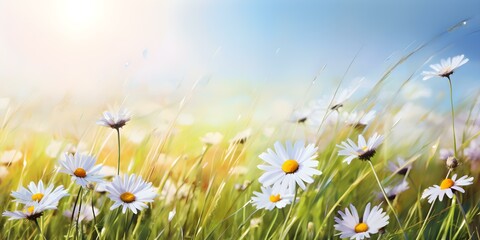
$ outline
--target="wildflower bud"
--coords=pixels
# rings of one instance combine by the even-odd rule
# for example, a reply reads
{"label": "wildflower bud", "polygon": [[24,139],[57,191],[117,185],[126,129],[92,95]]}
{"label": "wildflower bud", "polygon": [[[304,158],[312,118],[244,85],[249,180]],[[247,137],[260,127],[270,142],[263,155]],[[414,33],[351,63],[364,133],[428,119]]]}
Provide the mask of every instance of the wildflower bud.
{"label": "wildflower bud", "polygon": [[252,220],[251,218],[250,224],[250,228],[256,228],[260,226],[262,222],[262,218],[253,218]]}
{"label": "wildflower bud", "polygon": [[85,186],[90,190],[94,190],[95,189],[95,185],[93,183],[89,183]]}
{"label": "wildflower bud", "polygon": [[314,233],[315,235],[314,230],[315,230],[314,227],[314,223],[310,221],[309,223],[308,221],[307,227],[307,231],[308,239],[314,239]]}
{"label": "wildflower bud", "polygon": [[451,169],[455,169],[458,165],[458,162],[456,158],[454,157],[448,157],[446,161],[446,163],[447,167]]}
{"label": "wildflower bud", "polygon": [[314,223],[310,221],[309,223],[308,221],[307,228],[308,232],[313,232],[314,228]]}

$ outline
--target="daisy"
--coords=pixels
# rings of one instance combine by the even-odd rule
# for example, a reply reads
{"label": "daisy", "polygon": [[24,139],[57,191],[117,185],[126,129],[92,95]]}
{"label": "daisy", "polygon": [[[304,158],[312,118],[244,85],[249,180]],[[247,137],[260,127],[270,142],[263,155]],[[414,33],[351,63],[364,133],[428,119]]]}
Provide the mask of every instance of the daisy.
{"label": "daisy", "polygon": [[328,109],[314,102],[311,102],[308,107],[301,108],[294,111],[291,116],[289,121],[293,123],[303,124],[307,126],[316,127],[320,126],[324,122],[329,124],[331,123],[335,123],[338,118],[338,113],[328,112]]}
{"label": "daisy", "polygon": [[359,88],[364,79],[363,76],[362,78],[358,78],[354,79],[354,83],[351,84],[351,87],[342,90],[338,90],[338,91],[335,95],[327,96],[324,97],[315,101],[314,105],[316,109],[324,109],[324,108],[332,110],[337,111],[348,101]]}
{"label": "daisy", "polygon": [[358,137],[358,147],[351,139],[347,139],[347,141],[344,141],[339,145],[336,146],[342,149],[338,154],[340,156],[348,156],[342,161],[350,164],[353,159],[358,158],[363,161],[371,159],[375,154],[378,147],[383,141],[384,137],[376,133],[368,139],[368,143],[365,139],[361,134]]}
{"label": "daisy", "polygon": [[66,153],[64,159],[60,160],[61,168],[60,172],[68,174],[72,176],[72,180],[83,187],[86,187],[88,183],[103,182],[103,176],[99,173],[103,165],[94,165],[96,161],[96,158],[78,153],[74,155]]}
{"label": "daisy", "polygon": [[[387,197],[390,201],[392,201],[401,193],[409,189],[409,185],[407,181],[403,180],[401,183],[395,186],[389,187],[385,187],[384,189],[386,193]],[[383,198],[383,194],[379,192],[378,197],[379,199]]]}
{"label": "daisy", "polygon": [[206,134],[202,137],[200,139],[204,144],[209,145],[214,145],[218,144],[222,141],[223,137],[223,136],[221,133],[217,132],[210,132]]}
{"label": "daisy", "polygon": [[148,207],[146,203],[155,201],[153,200],[157,195],[153,187],[151,182],[147,183],[141,177],[134,174],[129,176],[125,174],[122,179],[120,176],[116,176],[112,182],[106,186],[107,192],[109,192],[109,198],[115,203],[111,206],[110,210],[117,209],[115,208],[122,207],[122,213],[125,213],[128,207],[134,214],[137,214],[137,210],[141,210]]}
{"label": "daisy", "polygon": [[48,187],[45,187],[41,179],[36,185],[33,181],[29,183],[28,188],[21,187],[17,192],[13,191],[11,195],[15,198],[14,201],[20,203],[24,204],[28,206],[32,205],[34,201],[42,204],[56,207],[60,199],[68,195],[67,191],[64,188],[62,184],[54,189],[54,185],[52,184],[48,185]]}
{"label": "daisy", "polygon": [[7,220],[17,220],[22,219],[35,220],[43,215],[43,211],[51,209],[56,209],[56,206],[48,205],[44,204],[46,203],[33,202],[30,206],[26,206],[23,211],[6,211],[2,213],[2,216],[9,217],[11,217]]}
{"label": "daisy", "polygon": [[465,186],[473,184],[473,177],[469,177],[466,175],[456,180],[457,174],[454,174],[451,179],[448,178],[443,180],[440,185],[441,186],[435,185],[428,188],[424,191],[422,195],[422,199],[428,197],[428,202],[431,203],[438,197],[439,200],[442,201],[445,194],[452,199],[454,191],[458,191],[464,193],[464,189],[459,186]]}
{"label": "daisy", "polygon": [[253,129],[249,128],[245,130],[240,132],[231,139],[230,142],[232,144],[244,144],[248,139],[251,135],[252,134],[252,130]]}
{"label": "daisy", "polygon": [[404,158],[398,157],[397,158],[397,162],[398,164],[393,163],[395,162],[389,162],[389,164],[388,169],[393,173],[395,173],[401,175],[405,175],[411,170],[412,166],[412,164],[411,163],[407,163]]}
{"label": "daisy", "polygon": [[344,114],[346,121],[345,119],[346,124],[350,125],[357,128],[363,128],[370,124],[375,117],[376,113],[377,112],[373,110],[366,113],[362,112],[353,112],[349,114],[347,113]]}
{"label": "daisy", "polygon": [[131,120],[131,116],[130,112],[125,109],[121,109],[116,113],[114,113],[106,111],[103,113],[103,117],[95,123],[99,125],[112,128],[117,130],[123,127],[127,122]]}
{"label": "daisy", "polygon": [[286,143],[286,148],[283,147],[279,141],[274,144],[275,150],[269,149],[265,152],[259,155],[260,158],[270,165],[258,165],[258,169],[267,171],[259,178],[259,182],[266,186],[272,186],[277,187],[280,185],[284,188],[288,188],[292,191],[294,191],[297,183],[303,190],[307,189],[305,183],[312,183],[313,181],[312,175],[320,175],[322,172],[316,169],[318,165],[318,161],[314,160],[317,156],[317,149],[312,143],[305,147],[305,146],[303,141],[298,141],[294,144],[288,141]]}
{"label": "daisy", "polygon": [[370,238],[370,234],[376,234],[389,223],[389,217],[383,210],[380,206],[375,206],[370,211],[370,202],[366,206],[363,216],[361,219],[355,207],[351,203],[349,212],[349,209],[345,208],[345,214],[341,211],[337,212],[340,214],[341,218],[335,217],[336,224],[334,226],[337,231],[340,231],[340,238],[347,238],[359,240],[366,238]]}
{"label": "daisy", "polygon": [[429,66],[435,71],[426,71],[422,72],[422,75],[424,75],[423,80],[427,80],[433,77],[445,77],[449,78],[451,74],[453,74],[454,70],[455,70],[469,61],[469,59],[468,58],[464,58],[464,55],[462,54],[446,60],[442,59],[440,64],[434,64]]}
{"label": "daisy", "polygon": [[2,152],[4,153],[0,156],[0,163],[6,165],[10,165],[18,161],[22,158],[23,155],[22,152],[21,152],[17,150],[9,150],[9,151]]}
{"label": "daisy", "polygon": [[303,123],[307,122],[314,111],[315,110],[310,107],[302,107],[304,108],[300,108],[293,111],[290,117],[289,121],[293,123]]}
{"label": "daisy", "polygon": [[183,183],[182,185],[181,183],[177,184],[172,181],[169,179],[167,179],[164,184],[162,189],[160,192],[159,199],[163,201],[167,204],[169,204],[176,200],[183,199],[185,199],[188,195],[190,191],[191,187],[187,184]]}
{"label": "daisy", "polygon": [[73,209],[64,211],[63,215],[68,218],[71,219],[77,219],[78,217],[78,221],[81,222],[84,220],[87,222],[92,221],[94,218],[94,216],[98,216],[99,212],[99,209],[95,207],[93,207],[93,213],[92,210],[92,206],[87,204],[86,205],[81,207],[81,209],[78,207],[75,208],[75,213],[73,217],[73,218],[72,217]]}
{"label": "daisy", "polygon": [[287,205],[292,203],[295,195],[283,188],[277,188],[265,187],[261,186],[262,192],[253,192],[254,195],[251,200],[253,205],[258,209],[264,209],[271,210],[275,208],[275,207],[279,209],[283,208]]}

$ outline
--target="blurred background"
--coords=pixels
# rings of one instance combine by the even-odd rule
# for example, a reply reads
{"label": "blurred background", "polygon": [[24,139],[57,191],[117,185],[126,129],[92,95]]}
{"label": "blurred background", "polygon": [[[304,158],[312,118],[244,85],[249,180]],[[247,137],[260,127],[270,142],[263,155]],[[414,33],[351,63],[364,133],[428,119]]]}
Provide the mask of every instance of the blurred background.
{"label": "blurred background", "polygon": [[406,99],[415,98],[417,102],[432,106],[448,106],[444,98],[448,88],[448,82],[438,79],[422,82],[420,73],[441,59],[464,53],[470,62],[453,75],[456,102],[478,94],[480,23],[480,2],[475,0],[456,2],[443,0],[387,2],[383,1],[360,2],[356,1],[251,1],[147,1],[47,0],[43,1],[25,0],[10,1],[0,0],[0,108],[30,106],[29,111],[67,115],[65,111],[77,112],[74,118],[79,119],[84,111],[95,111],[98,116],[106,107],[120,105],[132,108],[137,117],[171,107],[178,108],[183,99],[187,109],[197,121],[216,124],[254,114],[261,120],[287,116],[295,107],[324,94],[332,94],[343,78],[342,87],[348,87],[353,80],[365,78],[358,91],[359,95],[372,87],[395,63],[424,44],[428,44],[394,69],[382,91],[387,97],[406,80],[411,78],[402,95]]}

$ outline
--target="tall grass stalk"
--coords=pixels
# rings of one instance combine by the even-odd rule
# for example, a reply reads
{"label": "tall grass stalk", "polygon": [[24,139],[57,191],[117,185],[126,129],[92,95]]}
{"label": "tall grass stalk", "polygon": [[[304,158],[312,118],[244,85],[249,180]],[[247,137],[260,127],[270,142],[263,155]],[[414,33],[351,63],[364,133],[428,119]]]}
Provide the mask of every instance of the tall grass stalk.
{"label": "tall grass stalk", "polygon": [[455,117],[453,99],[453,89],[451,80],[450,76],[447,76],[449,84],[450,94],[451,115],[452,119],[452,126],[453,140],[454,156],[457,157],[457,149],[456,144],[457,144],[456,140],[455,125]]}
{"label": "tall grass stalk", "polygon": [[431,204],[431,205],[427,214],[420,229],[419,230],[417,235],[416,240],[418,240],[423,236],[423,232],[425,228],[429,218],[431,214],[436,201],[435,199]]}
{"label": "tall grass stalk", "polygon": [[469,239],[472,239],[472,234],[468,221],[465,211],[463,208],[463,207],[459,199],[457,194],[455,192],[455,195],[454,195],[457,201],[457,203],[463,218],[468,231]]}
{"label": "tall grass stalk", "polygon": [[404,239],[408,239],[401,222],[396,212],[396,211],[390,202],[382,185],[377,175],[373,165],[371,161],[369,160],[367,160],[371,168],[379,187],[380,188],[384,198],[393,214],[394,214],[396,220],[403,235]]}

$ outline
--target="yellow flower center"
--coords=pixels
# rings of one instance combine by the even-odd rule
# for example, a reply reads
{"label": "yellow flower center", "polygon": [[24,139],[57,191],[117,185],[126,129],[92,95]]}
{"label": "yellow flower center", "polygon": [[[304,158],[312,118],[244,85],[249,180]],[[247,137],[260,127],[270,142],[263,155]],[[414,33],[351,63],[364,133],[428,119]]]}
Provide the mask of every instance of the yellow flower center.
{"label": "yellow flower center", "polygon": [[445,189],[451,188],[454,184],[454,181],[450,179],[445,179],[441,182],[440,187],[440,189],[444,190]]}
{"label": "yellow flower center", "polygon": [[74,172],[74,175],[77,177],[81,178],[85,178],[87,174],[86,173],[85,169],[81,168],[77,168]]}
{"label": "yellow flower center", "polygon": [[289,174],[294,173],[298,170],[299,166],[298,162],[294,160],[286,160],[282,165],[282,169],[285,173]]}
{"label": "yellow flower center", "polygon": [[366,232],[369,228],[367,224],[363,223],[360,223],[356,225],[354,229],[355,232],[357,233]]}
{"label": "yellow flower center", "polygon": [[276,194],[278,195],[271,195],[269,198],[272,203],[273,203],[277,202],[281,200],[280,194]]}
{"label": "yellow flower center", "polygon": [[44,195],[45,194],[39,193],[35,193],[37,194],[33,194],[31,198],[32,200],[33,201],[41,201]]}
{"label": "yellow flower center", "polygon": [[31,214],[34,212],[34,208],[35,207],[31,206],[27,208],[27,211],[30,215]]}
{"label": "yellow flower center", "polygon": [[121,200],[126,203],[130,203],[134,201],[135,201],[136,197],[132,193],[128,192],[126,192],[122,194],[121,193],[120,198]]}
{"label": "yellow flower center", "polygon": [[363,148],[362,146],[362,150],[365,152],[368,151],[368,146],[364,146]]}

